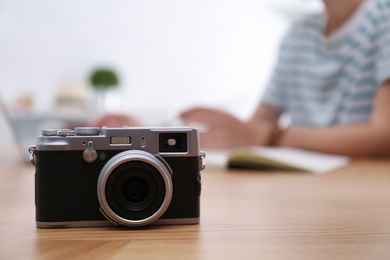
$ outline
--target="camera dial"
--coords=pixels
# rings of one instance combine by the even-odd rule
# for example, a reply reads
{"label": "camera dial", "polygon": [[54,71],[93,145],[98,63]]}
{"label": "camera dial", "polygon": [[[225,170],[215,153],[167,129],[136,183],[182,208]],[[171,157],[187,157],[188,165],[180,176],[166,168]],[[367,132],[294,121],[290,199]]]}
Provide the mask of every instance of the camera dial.
{"label": "camera dial", "polygon": [[75,135],[80,136],[98,136],[100,133],[100,128],[98,127],[77,127],[74,129]]}
{"label": "camera dial", "polygon": [[62,137],[70,136],[74,136],[75,134],[73,130],[69,129],[61,129],[57,131],[57,136],[64,136]]}
{"label": "camera dial", "polygon": [[43,136],[57,136],[57,133],[59,129],[44,129],[41,131]]}

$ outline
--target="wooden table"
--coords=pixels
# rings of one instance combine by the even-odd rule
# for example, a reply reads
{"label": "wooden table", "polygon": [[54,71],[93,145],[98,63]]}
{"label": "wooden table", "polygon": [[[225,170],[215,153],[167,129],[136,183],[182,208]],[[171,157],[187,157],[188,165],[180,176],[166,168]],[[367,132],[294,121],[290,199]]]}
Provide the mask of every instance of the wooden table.
{"label": "wooden table", "polygon": [[206,170],[202,172],[203,185],[201,223],[197,225],[169,226],[151,226],[138,229],[114,228],[40,229],[35,228],[34,189],[34,168],[22,163],[15,152],[0,148],[0,259],[200,259],[386,259],[390,259],[390,159],[355,159],[349,167],[321,176],[301,173],[281,172],[266,172],[235,170]]}

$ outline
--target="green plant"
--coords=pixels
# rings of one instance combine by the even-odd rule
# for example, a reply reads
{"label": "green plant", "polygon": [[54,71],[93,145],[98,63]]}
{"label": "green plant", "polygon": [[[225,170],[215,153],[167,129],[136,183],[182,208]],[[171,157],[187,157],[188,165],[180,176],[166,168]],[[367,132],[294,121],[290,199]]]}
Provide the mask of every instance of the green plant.
{"label": "green plant", "polygon": [[114,71],[110,69],[97,69],[91,74],[90,79],[90,84],[96,88],[103,88],[107,89],[108,88],[117,86],[119,83],[118,77]]}

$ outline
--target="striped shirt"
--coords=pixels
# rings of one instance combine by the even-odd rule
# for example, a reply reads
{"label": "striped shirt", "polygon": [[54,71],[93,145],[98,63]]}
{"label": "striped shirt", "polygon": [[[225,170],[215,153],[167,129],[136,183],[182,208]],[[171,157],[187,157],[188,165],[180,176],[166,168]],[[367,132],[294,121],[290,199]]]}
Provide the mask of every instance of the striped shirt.
{"label": "striped shirt", "polygon": [[365,122],[369,120],[377,88],[386,80],[390,78],[390,0],[366,0],[346,23],[330,36],[324,37],[327,22],[326,13],[316,14],[296,22],[282,42],[278,61],[270,82],[263,96],[262,102],[270,106],[283,111],[290,115],[293,125],[323,127],[334,125],[341,125]]}

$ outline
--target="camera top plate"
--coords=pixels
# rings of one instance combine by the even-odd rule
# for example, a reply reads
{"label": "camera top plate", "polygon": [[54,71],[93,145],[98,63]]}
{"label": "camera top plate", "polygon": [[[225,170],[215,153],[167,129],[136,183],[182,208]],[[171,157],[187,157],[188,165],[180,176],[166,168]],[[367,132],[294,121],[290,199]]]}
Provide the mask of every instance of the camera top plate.
{"label": "camera top plate", "polygon": [[[42,135],[38,136],[36,147],[36,151],[70,151],[85,150],[91,141],[95,150],[143,150],[153,154],[159,154],[165,157],[190,156],[200,156],[199,139],[198,129],[183,127],[154,127],[150,128],[144,127],[130,127],[114,128],[102,127],[101,129],[97,127],[77,127],[74,131],[69,129],[48,129],[42,130]],[[164,149],[159,148],[164,145]]]}

